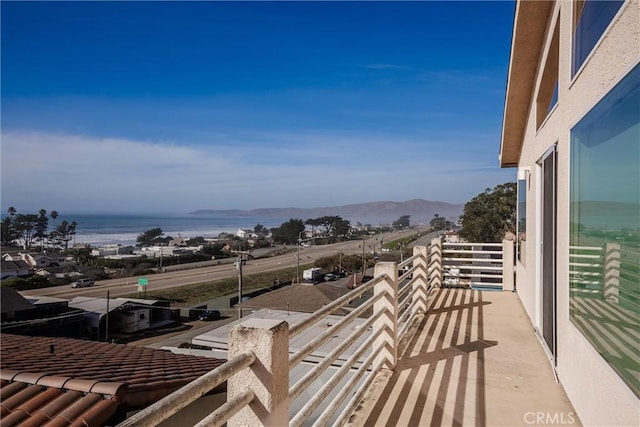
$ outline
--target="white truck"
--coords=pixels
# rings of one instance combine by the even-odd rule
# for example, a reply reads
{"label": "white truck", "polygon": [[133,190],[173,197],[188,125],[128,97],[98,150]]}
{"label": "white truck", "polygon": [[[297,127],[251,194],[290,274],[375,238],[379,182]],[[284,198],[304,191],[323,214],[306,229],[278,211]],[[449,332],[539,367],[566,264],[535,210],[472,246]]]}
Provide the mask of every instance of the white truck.
{"label": "white truck", "polygon": [[303,271],[303,280],[307,281],[308,282],[317,282],[321,280],[323,275],[322,269],[320,268],[312,268]]}

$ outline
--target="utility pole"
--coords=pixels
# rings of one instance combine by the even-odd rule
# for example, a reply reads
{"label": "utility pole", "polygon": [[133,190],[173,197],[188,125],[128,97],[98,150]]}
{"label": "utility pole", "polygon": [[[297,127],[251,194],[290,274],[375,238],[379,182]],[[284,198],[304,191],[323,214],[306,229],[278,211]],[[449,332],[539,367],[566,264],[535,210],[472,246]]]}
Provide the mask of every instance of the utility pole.
{"label": "utility pole", "polygon": [[239,272],[238,279],[238,312],[239,318],[242,318],[242,308],[240,304],[242,303],[242,298],[243,276],[243,265],[245,261],[244,256],[245,252],[241,251],[238,251],[238,258],[235,264],[236,268]]}
{"label": "utility pole", "polygon": [[363,237],[362,248],[362,276],[363,280],[366,272],[366,267],[365,248],[365,243],[366,239],[367,238]]}
{"label": "utility pole", "polygon": [[240,255],[239,260],[239,270],[238,291],[238,296],[239,314],[239,318],[242,318],[242,308],[240,304],[242,303],[242,298],[243,276],[243,268],[242,255]]}
{"label": "utility pole", "polygon": [[297,255],[296,274],[296,284],[300,283],[299,277],[300,261],[300,255],[301,237],[302,233],[305,233],[306,229],[305,231],[299,232],[297,243]]}
{"label": "utility pole", "polygon": [[109,303],[110,293],[111,292],[107,291],[106,311],[105,322],[105,341],[108,342],[109,340]]}

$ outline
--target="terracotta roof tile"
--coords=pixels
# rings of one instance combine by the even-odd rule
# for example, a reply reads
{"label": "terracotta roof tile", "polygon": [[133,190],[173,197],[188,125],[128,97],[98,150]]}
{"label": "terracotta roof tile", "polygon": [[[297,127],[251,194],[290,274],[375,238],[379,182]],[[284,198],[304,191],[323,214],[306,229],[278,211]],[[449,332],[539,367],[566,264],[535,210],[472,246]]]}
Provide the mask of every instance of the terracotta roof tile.
{"label": "terracotta roof tile", "polygon": [[36,395],[43,391],[43,387],[36,385],[28,385],[28,386],[19,390],[16,390],[17,392],[1,402],[2,407],[7,409],[11,412],[18,409],[21,405]]}
{"label": "terracotta roof tile", "polygon": [[51,402],[40,411],[50,419],[52,419],[60,412],[65,408],[80,398],[83,394],[79,392],[75,391],[67,391],[59,398]]}
{"label": "terracotta roof tile", "polygon": [[41,427],[51,420],[48,417],[42,413],[38,413],[21,422],[20,427]]}
{"label": "terracotta roof tile", "polygon": [[26,426],[60,426],[77,425],[104,426],[118,412],[119,405],[125,405],[128,410],[147,406],[222,364],[223,360],[176,354],[166,351],[118,344],[104,343],[65,338],[27,337],[0,333],[1,354],[0,369],[1,387],[0,391],[1,423],[3,427],[19,424]]}

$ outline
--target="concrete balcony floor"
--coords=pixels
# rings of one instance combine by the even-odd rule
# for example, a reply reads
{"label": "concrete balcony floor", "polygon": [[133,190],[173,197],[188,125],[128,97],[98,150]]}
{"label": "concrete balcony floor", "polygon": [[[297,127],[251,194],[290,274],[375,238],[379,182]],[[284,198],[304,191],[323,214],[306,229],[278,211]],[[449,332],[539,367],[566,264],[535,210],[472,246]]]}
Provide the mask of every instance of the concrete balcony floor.
{"label": "concrete balcony floor", "polygon": [[581,425],[573,407],[560,384],[555,381],[549,360],[538,339],[516,293],[506,292],[476,291],[467,289],[438,289],[433,296],[429,312],[422,319],[393,372],[383,371],[374,382],[361,405],[351,417],[347,426],[478,426]]}

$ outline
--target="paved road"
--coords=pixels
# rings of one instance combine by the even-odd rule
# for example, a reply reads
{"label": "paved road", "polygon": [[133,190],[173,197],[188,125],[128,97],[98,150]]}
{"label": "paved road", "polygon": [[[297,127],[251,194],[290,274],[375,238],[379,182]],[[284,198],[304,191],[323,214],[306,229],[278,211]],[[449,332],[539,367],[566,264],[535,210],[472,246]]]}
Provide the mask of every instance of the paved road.
{"label": "paved road", "polygon": [[[232,264],[224,264],[214,266],[155,274],[147,276],[149,280],[149,289],[160,290],[190,284],[194,284],[223,279],[236,276],[237,272]],[[105,297],[107,290],[112,298],[137,292],[137,277],[123,278],[99,281],[94,286],[89,288],[72,289],[67,285],[27,291],[29,295],[65,298],[72,298],[77,296],[98,297]],[[362,240],[337,243],[329,245],[312,246],[307,248],[300,247],[300,265],[310,264],[319,258],[334,255],[340,252],[347,254],[358,254],[363,250],[358,246],[362,244]],[[243,268],[243,273],[248,274],[277,270],[296,266],[297,252],[268,258],[250,260]],[[414,234],[416,230],[405,231],[382,234],[383,240],[387,241]],[[366,242],[367,251],[370,243]],[[372,238],[380,237],[376,234]]]}

